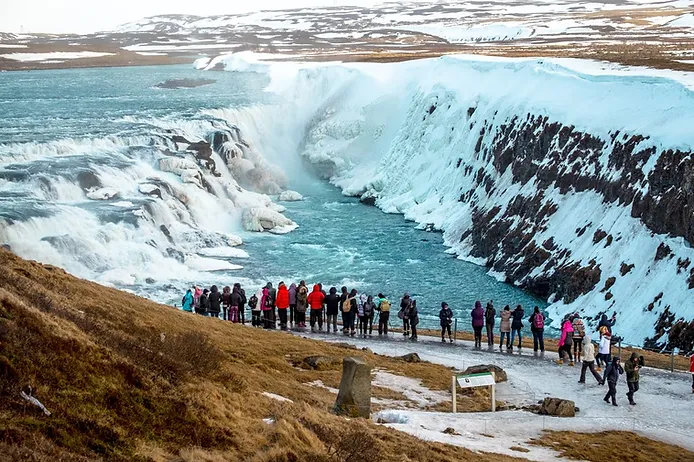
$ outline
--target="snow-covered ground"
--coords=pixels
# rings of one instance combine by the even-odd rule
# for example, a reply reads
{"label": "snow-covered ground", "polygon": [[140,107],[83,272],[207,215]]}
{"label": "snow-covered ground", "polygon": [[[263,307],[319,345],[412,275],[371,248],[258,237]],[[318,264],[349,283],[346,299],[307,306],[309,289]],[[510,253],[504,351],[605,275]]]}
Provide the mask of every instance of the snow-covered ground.
{"label": "snow-covered ground", "polygon": [[[540,436],[543,430],[564,430],[586,432],[617,430],[633,431],[651,438],[694,450],[692,413],[694,396],[691,392],[691,374],[671,373],[646,367],[641,372],[641,389],[635,396],[636,406],[629,406],[625,394],[627,390],[624,376],[619,380],[617,398],[619,406],[615,407],[602,402],[608,387],[598,385],[591,374],[587,373],[586,384],[579,384],[580,367],[560,366],[554,363],[557,353],[547,353],[546,357],[534,357],[532,350],[511,353],[500,353],[497,349],[476,351],[470,342],[459,341],[454,344],[442,344],[435,338],[421,337],[418,343],[405,342],[397,334],[390,340],[346,338],[342,336],[314,335],[309,337],[331,342],[347,342],[361,348],[367,347],[376,353],[395,357],[414,352],[423,360],[464,371],[469,366],[481,364],[493,364],[503,368],[508,374],[508,382],[497,384],[497,400],[519,406],[536,403],[549,396],[575,401],[580,410],[575,418],[562,418],[543,416],[520,410],[480,413],[462,413],[430,412],[414,409],[384,409],[374,415],[372,419],[385,421],[387,425],[423,439],[461,446],[477,451],[493,452],[542,461],[556,460],[557,456],[552,450],[527,444],[530,439]],[[404,393],[421,395],[420,385],[409,384],[414,380],[388,374],[387,381],[377,373],[372,384],[397,389]],[[514,446],[529,449],[529,453],[520,453],[509,448]],[[442,433],[448,427],[454,429],[459,435]]]}
{"label": "snow-covered ground", "polygon": [[0,55],[0,57],[13,60],[25,62],[38,61],[53,60],[57,59],[61,60],[68,59],[94,58],[112,55],[114,53],[109,53],[86,51],[79,51],[75,52],[57,52],[35,53],[12,53]]}

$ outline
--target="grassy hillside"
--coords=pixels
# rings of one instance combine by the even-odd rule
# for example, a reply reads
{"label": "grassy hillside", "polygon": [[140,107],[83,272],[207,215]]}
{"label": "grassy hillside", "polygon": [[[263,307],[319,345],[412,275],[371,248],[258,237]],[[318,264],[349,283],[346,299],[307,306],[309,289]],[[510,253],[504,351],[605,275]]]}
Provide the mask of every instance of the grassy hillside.
{"label": "grassy hillside", "polygon": [[[445,367],[424,363],[412,364],[362,351],[308,340],[279,332],[265,332],[180,312],[141,298],[72,277],[59,268],[28,262],[0,249],[0,459],[46,461],[119,460],[190,461],[246,460],[255,461],[397,461],[506,460],[503,456],[474,454],[464,449],[422,442],[402,433],[365,421],[340,418],[329,413],[335,396],[327,390],[306,384],[319,379],[333,387],[339,383],[340,365],[321,372],[296,366],[305,356],[321,354],[341,358],[348,355],[361,356],[374,366],[394,373],[421,378],[430,389],[446,390],[451,374]],[[33,387],[33,393],[53,414],[49,417],[20,398],[19,391]],[[285,403],[262,395],[269,391],[293,400]],[[462,407],[474,408],[477,402],[469,397]],[[388,396],[389,390],[375,390],[375,395]]]}

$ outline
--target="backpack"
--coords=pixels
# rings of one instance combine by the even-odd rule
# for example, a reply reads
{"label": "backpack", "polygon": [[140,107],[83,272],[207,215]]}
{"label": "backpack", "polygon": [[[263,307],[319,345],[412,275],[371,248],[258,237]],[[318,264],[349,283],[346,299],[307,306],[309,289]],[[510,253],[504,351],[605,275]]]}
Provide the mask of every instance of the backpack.
{"label": "backpack", "polygon": [[536,313],[533,319],[533,328],[538,329],[543,329],[544,327],[544,316],[540,313]]}
{"label": "backpack", "polygon": [[271,295],[268,294],[265,298],[265,307],[268,308],[273,308],[274,306],[274,304]]}
{"label": "backpack", "polygon": [[382,312],[389,312],[391,307],[391,303],[386,299],[382,299],[380,304],[379,306],[379,310]]}

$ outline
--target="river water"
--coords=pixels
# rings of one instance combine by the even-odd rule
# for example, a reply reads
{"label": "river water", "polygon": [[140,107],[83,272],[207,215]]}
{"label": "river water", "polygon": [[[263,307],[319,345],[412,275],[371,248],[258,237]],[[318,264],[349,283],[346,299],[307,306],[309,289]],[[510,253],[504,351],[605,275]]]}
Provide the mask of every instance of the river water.
{"label": "river water", "polygon": [[[0,73],[0,241],[22,256],[61,266],[74,274],[169,303],[180,300],[181,292],[193,283],[227,285],[238,280],[253,289],[268,281],[322,281],[325,287],[346,285],[368,293],[383,292],[396,301],[406,290],[417,299],[424,326],[435,326],[441,300],[449,302],[457,317],[466,318],[475,300],[494,300],[496,306],[523,304],[528,315],[534,305],[546,305],[539,299],[487,275],[485,269],[445,253],[440,234],[419,230],[400,215],[387,214],[341,194],[340,190],[306,173],[289,178],[289,187],[305,195],[305,201],[285,203],[285,215],[298,224],[298,229],[282,236],[244,232],[236,220],[229,219],[209,194],[195,194],[182,216],[194,216],[194,237],[162,246],[158,222],[143,215],[143,208],[150,210],[155,199],[138,191],[138,185],[155,175],[158,158],[171,146],[171,132],[204,138],[213,130],[229,128],[205,110],[227,108],[238,110],[272,102],[273,95],[262,91],[268,80],[261,74],[223,72],[204,75],[217,81],[212,85],[176,90],[154,88],[156,84],[171,79],[200,78],[200,73],[187,66],[167,66]],[[232,233],[242,237],[248,258],[214,258],[243,266],[242,270],[211,270],[174,259],[181,252],[195,253],[211,246],[209,233]],[[115,197],[99,201],[85,196],[83,173],[92,172],[102,185],[118,191]],[[160,175],[166,182],[178,181],[173,176]]]}

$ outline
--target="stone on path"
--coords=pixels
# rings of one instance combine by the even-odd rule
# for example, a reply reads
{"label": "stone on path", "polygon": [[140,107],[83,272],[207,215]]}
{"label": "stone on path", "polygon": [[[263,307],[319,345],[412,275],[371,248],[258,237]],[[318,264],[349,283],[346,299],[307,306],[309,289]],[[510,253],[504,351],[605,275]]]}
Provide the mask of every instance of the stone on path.
{"label": "stone on path", "polygon": [[371,409],[371,366],[361,359],[353,357],[346,357],[343,361],[343,372],[335,408],[336,414],[354,417],[360,417],[369,418]]}
{"label": "stone on path", "polygon": [[556,398],[546,397],[542,403],[538,414],[562,417],[575,417],[576,407],[573,401]]}

